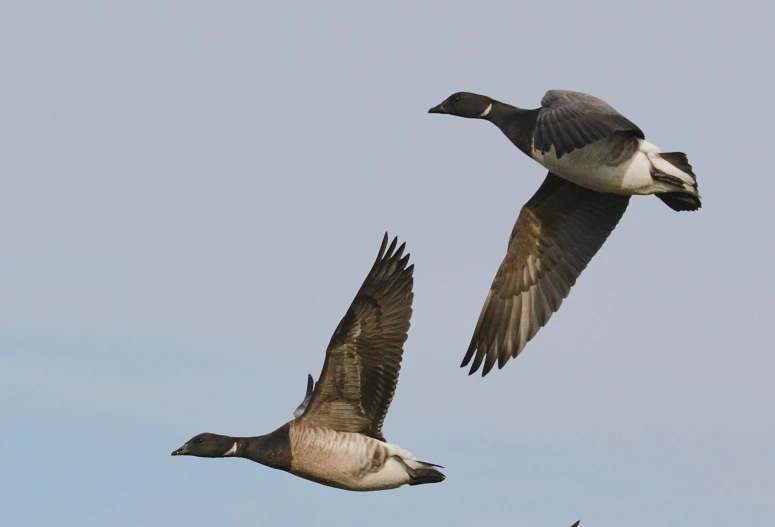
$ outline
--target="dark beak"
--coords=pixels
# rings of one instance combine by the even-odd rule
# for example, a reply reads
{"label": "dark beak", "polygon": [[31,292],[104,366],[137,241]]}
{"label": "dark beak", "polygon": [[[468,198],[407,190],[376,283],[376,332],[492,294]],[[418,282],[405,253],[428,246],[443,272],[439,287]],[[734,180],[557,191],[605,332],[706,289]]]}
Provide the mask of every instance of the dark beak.
{"label": "dark beak", "polygon": [[186,455],[187,451],[186,445],[183,445],[183,446],[176,450],[172,452],[171,456],[177,456]]}
{"label": "dark beak", "polygon": [[432,113],[442,114],[446,113],[441,104],[438,105],[428,110],[428,113],[434,114]]}

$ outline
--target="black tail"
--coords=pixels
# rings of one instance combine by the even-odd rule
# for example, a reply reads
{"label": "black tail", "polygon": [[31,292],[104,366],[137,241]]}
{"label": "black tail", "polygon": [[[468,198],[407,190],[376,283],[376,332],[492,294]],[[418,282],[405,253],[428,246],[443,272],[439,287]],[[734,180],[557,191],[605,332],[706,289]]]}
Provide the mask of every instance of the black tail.
{"label": "black tail", "polygon": [[[693,211],[701,208],[701,202],[699,196],[691,194],[687,192],[668,192],[666,193],[658,193],[656,196],[672,209],[678,211]],[[681,152],[663,152],[658,155],[663,159],[678,169],[687,174],[694,180],[694,190],[697,191],[696,177],[685,153]],[[665,175],[653,175],[656,179],[660,179],[680,187],[684,184],[675,176]]]}
{"label": "black tail", "polygon": [[575,522],[571,527],[578,527],[580,523],[580,519],[579,521]]}
{"label": "black tail", "polygon": [[433,468],[424,468],[412,469],[410,468],[408,472],[411,478],[408,484],[411,486],[432,483],[437,483],[445,480],[445,476],[439,471]]}
{"label": "black tail", "polygon": [[410,477],[410,481],[407,483],[411,486],[429,483],[436,483],[445,480],[444,474],[432,467],[444,468],[437,465],[420,461],[411,461],[422,465],[417,468],[410,467],[404,459],[397,455],[391,457],[402,464],[407,473]]}
{"label": "black tail", "polygon": [[662,193],[654,194],[674,211],[693,211],[698,210],[701,206],[700,198],[687,193],[677,192],[671,192],[667,193]]}
{"label": "black tail", "polygon": [[685,153],[681,152],[659,152],[659,157],[667,161],[677,168],[693,177],[696,182],[696,177]]}

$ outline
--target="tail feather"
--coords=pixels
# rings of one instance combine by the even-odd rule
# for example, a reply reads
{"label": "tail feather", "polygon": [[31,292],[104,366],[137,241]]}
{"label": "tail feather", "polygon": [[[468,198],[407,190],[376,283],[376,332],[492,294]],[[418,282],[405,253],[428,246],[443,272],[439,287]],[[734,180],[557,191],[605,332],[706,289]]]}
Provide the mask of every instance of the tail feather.
{"label": "tail feather", "polygon": [[430,483],[437,483],[445,480],[445,475],[433,467],[442,468],[440,465],[424,462],[414,459],[405,460],[399,456],[392,456],[397,460],[404,465],[406,471],[410,478],[409,485],[411,486]]}
{"label": "tail feather", "polygon": [[701,200],[698,190],[697,179],[685,153],[681,152],[660,152],[657,157],[669,163],[669,167],[654,165],[654,168],[664,174],[654,173],[653,177],[677,187],[682,190],[657,193],[656,196],[672,209],[678,211],[693,211],[701,208]]}
{"label": "tail feather", "polygon": [[445,480],[445,475],[434,468],[416,468],[408,472],[411,479],[408,484],[411,486],[432,483],[437,483]]}
{"label": "tail feather", "polygon": [[416,464],[421,468],[433,467],[438,468],[444,468],[446,467],[440,465],[422,461],[417,460],[413,460],[411,464]]}
{"label": "tail feather", "polygon": [[658,155],[680,170],[690,175],[696,182],[696,177],[685,153],[681,152],[662,152]]}
{"label": "tail feather", "polygon": [[661,193],[655,194],[656,196],[672,209],[676,211],[694,211],[701,208],[701,201],[699,197],[687,193],[679,192],[672,192],[668,193]]}

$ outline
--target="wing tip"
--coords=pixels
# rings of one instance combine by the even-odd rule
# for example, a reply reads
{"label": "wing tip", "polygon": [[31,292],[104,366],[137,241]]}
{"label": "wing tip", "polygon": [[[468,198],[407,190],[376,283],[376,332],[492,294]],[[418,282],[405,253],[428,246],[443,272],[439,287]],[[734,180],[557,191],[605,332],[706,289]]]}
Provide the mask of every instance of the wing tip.
{"label": "wing tip", "polygon": [[381,245],[375,262],[386,259],[397,259],[401,262],[408,261],[410,254],[411,253],[403,254],[406,248],[406,243],[405,241],[398,245],[398,236],[395,236],[391,239],[388,231],[385,231]]}
{"label": "wing tip", "polygon": [[[497,363],[498,370],[503,369],[510,359],[517,357],[525,346],[512,350],[504,349],[500,349],[494,344],[488,346],[484,343],[478,340],[475,336],[460,365],[461,369],[471,364],[468,374],[469,376],[475,374],[481,367],[482,371],[481,376],[484,377],[490,373]],[[491,352],[487,352],[488,348]]]}
{"label": "wing tip", "polygon": [[397,244],[398,242],[398,238],[396,235],[391,241],[386,253],[389,257],[393,255]]}
{"label": "wing tip", "polygon": [[378,254],[377,260],[379,260],[383,255],[387,246],[389,239],[389,235],[388,231],[385,231]]}
{"label": "wing tip", "polygon": [[[460,367],[463,368],[467,366],[471,363],[468,373],[469,377],[479,370],[486,354],[474,343],[472,343],[465,355]],[[482,370],[482,377],[489,373],[491,366],[488,369],[488,364],[486,360],[484,367]]]}

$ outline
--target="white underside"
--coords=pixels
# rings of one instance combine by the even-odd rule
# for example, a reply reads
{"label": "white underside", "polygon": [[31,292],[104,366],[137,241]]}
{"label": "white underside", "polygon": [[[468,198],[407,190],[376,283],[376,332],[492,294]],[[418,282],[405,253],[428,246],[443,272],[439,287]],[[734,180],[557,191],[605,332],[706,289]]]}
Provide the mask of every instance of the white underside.
{"label": "white underside", "polygon": [[657,180],[652,177],[652,167],[664,173],[678,178],[684,182],[683,189],[696,194],[694,178],[658,156],[661,151],[656,145],[638,138],[638,148],[636,153],[623,162],[612,159],[613,140],[609,138],[601,140],[557,159],[554,147],[544,155],[534,149],[533,157],[551,172],[567,180],[589,189],[602,192],[626,195],[645,195],[663,192],[674,192],[679,189],[674,185]]}
{"label": "white underside", "polygon": [[[410,477],[401,463],[395,459],[389,457],[383,466],[378,472],[366,475],[361,481],[361,486],[363,489],[376,490],[395,488],[404,485],[410,481]],[[416,458],[408,451],[396,445],[388,443],[381,443],[389,450],[389,456],[397,455],[402,458],[405,463],[413,468],[418,468],[421,466]]]}

